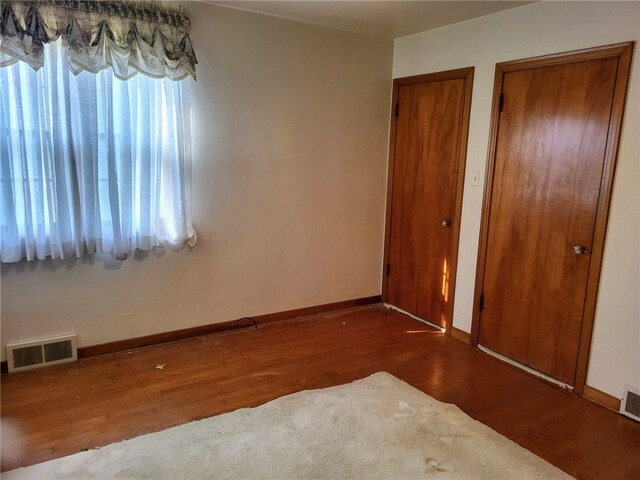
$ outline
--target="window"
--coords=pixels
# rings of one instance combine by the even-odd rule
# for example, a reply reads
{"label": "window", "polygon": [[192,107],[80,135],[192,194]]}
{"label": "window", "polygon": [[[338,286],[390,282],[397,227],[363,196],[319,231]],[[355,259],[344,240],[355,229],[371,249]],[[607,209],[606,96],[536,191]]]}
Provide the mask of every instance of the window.
{"label": "window", "polygon": [[161,245],[194,244],[196,237],[190,219],[190,126],[189,79],[177,81],[138,74],[124,80],[117,78],[112,68],[100,68],[96,73],[84,70],[74,73],[63,39],[43,45],[44,66],[37,70],[22,60],[0,68],[0,258],[2,262],[75,256],[96,253],[110,253],[116,258],[124,258],[135,249],[148,250]]}

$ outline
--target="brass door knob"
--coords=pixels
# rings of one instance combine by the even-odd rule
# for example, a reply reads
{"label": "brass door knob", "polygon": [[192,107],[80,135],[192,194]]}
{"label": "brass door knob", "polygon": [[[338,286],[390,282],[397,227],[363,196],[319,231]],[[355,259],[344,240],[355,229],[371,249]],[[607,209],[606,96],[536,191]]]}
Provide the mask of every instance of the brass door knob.
{"label": "brass door knob", "polygon": [[572,252],[576,255],[581,255],[586,254],[588,250],[587,249],[584,245],[581,245],[577,244],[579,245],[574,245],[572,248]]}

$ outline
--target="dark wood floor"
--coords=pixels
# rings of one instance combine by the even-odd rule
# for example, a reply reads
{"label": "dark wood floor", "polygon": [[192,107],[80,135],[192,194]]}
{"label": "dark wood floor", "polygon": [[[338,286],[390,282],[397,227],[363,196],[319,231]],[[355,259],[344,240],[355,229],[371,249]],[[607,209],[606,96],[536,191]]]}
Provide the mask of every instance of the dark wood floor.
{"label": "dark wood floor", "polygon": [[[92,358],[65,365],[2,377],[2,471],[33,464],[197,419],[245,407],[256,406],[286,394],[345,383],[385,370],[441,401],[453,403],[473,417],[578,478],[640,478],[640,424],[533,377],[403,315],[375,306],[250,329],[207,336],[124,353]],[[158,363],[167,365],[161,370],[154,368]]]}

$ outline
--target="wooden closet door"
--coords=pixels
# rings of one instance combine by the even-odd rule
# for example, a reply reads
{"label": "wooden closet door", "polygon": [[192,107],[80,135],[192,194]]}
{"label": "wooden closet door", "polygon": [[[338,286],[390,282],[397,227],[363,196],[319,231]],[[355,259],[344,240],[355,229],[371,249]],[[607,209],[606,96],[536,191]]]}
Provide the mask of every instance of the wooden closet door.
{"label": "wooden closet door", "polygon": [[594,234],[618,63],[618,59],[609,57],[507,72],[502,76],[502,96],[495,151],[495,160],[488,226],[480,318],[479,343],[566,383],[574,384]]}
{"label": "wooden closet door", "polygon": [[426,320],[444,327],[451,309],[452,289],[452,244],[457,245],[457,198],[462,186],[458,178],[466,137],[466,123],[464,115],[468,113],[472,69],[468,69],[456,78],[441,78],[417,77],[424,82],[399,86],[397,92],[397,115],[395,126],[395,146],[393,162],[392,202],[390,212],[390,231],[388,243],[388,260],[386,302]]}

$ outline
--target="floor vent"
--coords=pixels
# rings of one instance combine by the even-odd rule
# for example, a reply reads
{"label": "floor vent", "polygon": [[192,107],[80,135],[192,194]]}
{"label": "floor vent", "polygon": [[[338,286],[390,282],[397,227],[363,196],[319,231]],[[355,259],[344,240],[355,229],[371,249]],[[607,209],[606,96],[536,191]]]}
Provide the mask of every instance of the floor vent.
{"label": "floor vent", "polygon": [[637,421],[640,421],[640,388],[629,384],[625,384],[623,396],[619,412]]}
{"label": "floor vent", "polygon": [[7,363],[9,373],[56,364],[75,361],[77,360],[77,335],[69,335],[12,344],[7,344],[6,348],[7,354]]}

